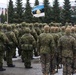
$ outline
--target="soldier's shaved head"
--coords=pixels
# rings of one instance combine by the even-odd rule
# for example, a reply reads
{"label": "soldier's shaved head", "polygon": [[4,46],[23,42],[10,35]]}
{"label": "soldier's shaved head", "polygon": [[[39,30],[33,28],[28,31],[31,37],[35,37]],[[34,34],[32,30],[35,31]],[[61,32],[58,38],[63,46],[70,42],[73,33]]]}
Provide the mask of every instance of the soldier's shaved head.
{"label": "soldier's shaved head", "polygon": [[49,25],[45,25],[44,27],[44,31],[47,32],[49,32],[50,28]]}

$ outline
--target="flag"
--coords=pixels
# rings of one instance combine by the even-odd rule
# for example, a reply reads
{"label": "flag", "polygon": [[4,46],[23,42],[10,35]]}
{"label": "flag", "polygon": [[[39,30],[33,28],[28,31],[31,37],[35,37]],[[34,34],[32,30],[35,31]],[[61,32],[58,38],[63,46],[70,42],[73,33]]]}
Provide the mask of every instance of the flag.
{"label": "flag", "polygon": [[38,5],[33,8],[32,9],[32,13],[34,17],[41,17],[45,16],[44,9],[44,5]]}

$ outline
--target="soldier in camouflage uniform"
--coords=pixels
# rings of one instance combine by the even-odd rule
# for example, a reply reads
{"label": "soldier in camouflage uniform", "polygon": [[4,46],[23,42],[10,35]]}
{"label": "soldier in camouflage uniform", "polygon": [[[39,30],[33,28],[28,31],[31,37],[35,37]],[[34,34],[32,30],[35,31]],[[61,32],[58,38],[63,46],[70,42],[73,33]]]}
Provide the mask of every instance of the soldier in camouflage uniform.
{"label": "soldier in camouflage uniform", "polygon": [[[60,37],[59,32],[59,28],[56,26],[52,28],[52,33],[51,33],[54,39],[55,45],[55,56],[53,62],[53,68],[52,73],[54,73],[58,72],[59,67],[60,69],[59,63],[60,65],[60,60],[58,50],[58,41]],[[54,70],[57,68],[57,71]]]}
{"label": "soldier in camouflage uniform", "polygon": [[64,35],[65,33],[65,26],[62,26],[61,29],[61,34]]}
{"label": "soldier in camouflage uniform", "polygon": [[41,34],[41,30],[39,29],[39,25],[40,24],[36,23],[34,24],[34,28],[38,36]]}
{"label": "soldier in camouflage uniform", "polygon": [[9,42],[8,38],[7,37],[1,30],[2,27],[0,25],[0,71],[5,71],[5,69],[3,67],[3,60],[5,49],[4,51],[5,47],[5,44],[8,44]]}
{"label": "soldier in camouflage uniform", "polygon": [[[53,39],[53,36],[49,33],[49,26],[47,25],[44,26],[44,30],[46,32],[42,33],[39,35],[37,43],[38,42],[38,49],[41,57],[40,59],[41,60],[42,71],[43,75],[49,75],[50,72],[51,70],[50,69],[51,69],[50,66],[52,66],[52,63],[51,63],[54,55],[54,39]],[[50,62],[51,61],[51,62]],[[51,65],[50,65],[51,64]]]}
{"label": "soldier in camouflage uniform", "polygon": [[[12,26],[12,30],[14,33],[16,37],[16,38],[18,42],[18,34],[19,34],[17,29],[16,29],[14,24],[12,25],[10,26]],[[13,58],[17,58],[16,55],[16,47],[18,47],[18,45],[15,45],[14,47],[14,51]]]}
{"label": "soldier in camouflage uniform", "polygon": [[[29,27],[31,31],[31,34],[34,38],[36,42],[36,46],[37,44],[37,37],[38,37],[37,33],[34,28],[33,25],[34,24],[29,24]],[[34,55],[37,56],[38,56],[37,45],[34,50]],[[32,57],[33,59],[33,55],[32,53]]]}
{"label": "soldier in camouflage uniform", "polygon": [[15,67],[15,65],[13,65],[12,58],[14,53],[14,49],[17,44],[17,40],[15,35],[13,31],[11,31],[12,29],[10,25],[7,25],[7,32],[5,33],[9,40],[9,43],[6,47],[6,54],[7,66],[10,67]]}
{"label": "soldier in camouflage uniform", "polygon": [[60,52],[61,58],[62,56],[63,69],[63,75],[71,75],[73,71],[72,67],[73,65],[73,58],[75,51],[76,53],[75,47],[76,43],[75,42],[75,38],[70,35],[71,31],[71,29],[70,28],[66,28],[65,33],[66,34],[59,39],[59,44],[58,44]]}
{"label": "soldier in camouflage uniform", "polygon": [[22,49],[21,48],[20,40],[22,36],[23,34],[24,36],[24,31],[25,27],[24,23],[23,25],[20,24],[17,30],[18,30],[18,39],[17,37],[18,41],[18,53],[20,57],[21,55],[22,62],[24,62],[24,58]]}
{"label": "soldier in camouflage uniform", "polygon": [[[71,27],[71,37],[72,35],[75,39],[76,41],[76,38],[75,27]],[[73,62],[74,60],[74,65],[73,68],[75,74],[76,72],[76,54],[75,54],[74,58]]]}
{"label": "soldier in camouflage uniform", "polygon": [[22,36],[20,41],[21,45],[21,50],[22,48],[24,58],[24,62],[25,68],[32,68],[31,65],[31,54],[33,50],[35,45],[35,41],[34,37],[30,34],[30,29],[29,28],[25,28],[25,34]]}

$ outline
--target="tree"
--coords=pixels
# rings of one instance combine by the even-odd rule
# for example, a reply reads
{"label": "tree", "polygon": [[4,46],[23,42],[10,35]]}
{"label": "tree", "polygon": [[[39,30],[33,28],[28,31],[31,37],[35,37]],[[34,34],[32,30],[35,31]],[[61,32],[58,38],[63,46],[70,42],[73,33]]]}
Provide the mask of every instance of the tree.
{"label": "tree", "polygon": [[5,7],[5,12],[4,19],[5,17],[5,22],[7,22],[7,9]]}
{"label": "tree", "polygon": [[71,8],[70,1],[68,0],[64,0],[64,7],[63,5],[64,10],[63,12],[64,14],[63,13],[64,17],[64,22],[71,22]]}
{"label": "tree", "polygon": [[58,0],[55,0],[53,4],[53,19],[55,22],[59,22],[60,20],[60,9]]}
{"label": "tree", "polygon": [[5,21],[4,14],[3,13],[3,9],[2,7],[2,12],[0,18],[1,16],[1,23],[4,23]]}
{"label": "tree", "polygon": [[37,0],[35,0],[35,6],[38,5],[39,5],[39,1]]}
{"label": "tree", "polygon": [[17,0],[16,3],[15,15],[14,18],[15,16],[14,20],[16,23],[20,23],[23,22],[23,9],[22,4],[22,0]]}
{"label": "tree", "polygon": [[8,15],[8,23],[13,23],[14,15],[14,13],[13,2],[12,0],[9,1],[8,12],[7,11]]}
{"label": "tree", "polygon": [[45,13],[44,22],[48,23],[51,22],[51,6],[50,8],[48,0],[44,0],[44,11]]}
{"label": "tree", "polygon": [[30,23],[32,22],[33,16],[31,12],[31,7],[29,1],[30,0],[27,0],[25,8],[24,17],[24,21]]}

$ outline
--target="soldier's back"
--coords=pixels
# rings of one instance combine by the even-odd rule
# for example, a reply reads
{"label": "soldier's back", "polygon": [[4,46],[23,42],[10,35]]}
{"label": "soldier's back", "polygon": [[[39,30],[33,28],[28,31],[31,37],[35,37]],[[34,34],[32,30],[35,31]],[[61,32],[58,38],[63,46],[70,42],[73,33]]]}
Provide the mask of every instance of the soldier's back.
{"label": "soldier's back", "polygon": [[40,53],[49,53],[51,50],[50,49],[54,43],[53,38],[53,36],[49,33],[43,33],[41,34],[40,34],[39,38],[41,47],[40,45]]}
{"label": "soldier's back", "polygon": [[64,35],[64,37],[63,35],[60,39],[60,41],[62,48],[62,56],[65,57],[73,57],[73,49],[72,48],[74,47],[75,43],[75,38],[71,36]]}

